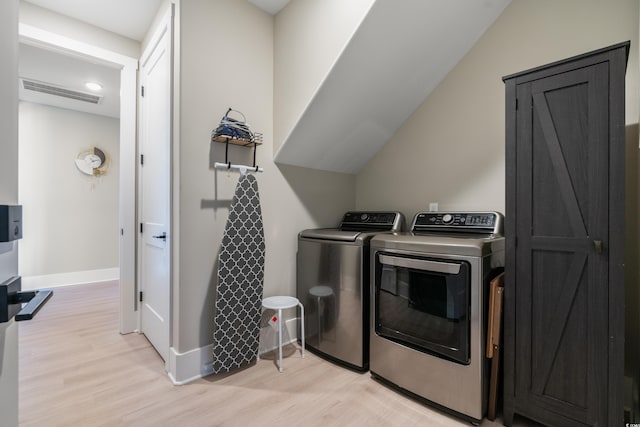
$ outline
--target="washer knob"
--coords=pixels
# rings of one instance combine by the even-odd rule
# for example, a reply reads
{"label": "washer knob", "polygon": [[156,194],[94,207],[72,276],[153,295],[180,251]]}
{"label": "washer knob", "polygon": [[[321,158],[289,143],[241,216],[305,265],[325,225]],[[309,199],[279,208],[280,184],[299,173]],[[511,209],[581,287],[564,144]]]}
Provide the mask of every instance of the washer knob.
{"label": "washer knob", "polygon": [[443,223],[448,224],[446,223],[451,223],[453,220],[453,216],[449,214],[444,214],[442,218]]}
{"label": "washer knob", "polygon": [[366,221],[368,218],[368,214],[364,213],[363,213],[360,218],[361,218],[362,221]]}

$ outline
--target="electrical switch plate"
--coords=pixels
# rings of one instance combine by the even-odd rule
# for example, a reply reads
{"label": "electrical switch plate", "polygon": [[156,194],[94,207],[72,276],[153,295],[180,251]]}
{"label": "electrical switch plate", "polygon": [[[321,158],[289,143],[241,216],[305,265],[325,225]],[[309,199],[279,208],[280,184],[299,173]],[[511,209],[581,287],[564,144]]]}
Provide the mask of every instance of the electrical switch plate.
{"label": "electrical switch plate", "polygon": [[429,205],[429,211],[432,212],[438,211],[438,202],[430,202]]}

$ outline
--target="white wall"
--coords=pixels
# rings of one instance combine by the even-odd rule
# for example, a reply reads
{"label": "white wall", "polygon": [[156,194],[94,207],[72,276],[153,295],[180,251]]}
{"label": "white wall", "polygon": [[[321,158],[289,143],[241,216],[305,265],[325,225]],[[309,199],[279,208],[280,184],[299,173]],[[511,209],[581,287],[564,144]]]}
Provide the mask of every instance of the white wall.
{"label": "white wall", "polygon": [[274,136],[273,149],[275,153],[296,123],[367,13],[376,0],[293,0],[275,16],[274,43]]}
{"label": "white wall", "polygon": [[137,58],[140,54],[140,43],[136,41],[67,16],[65,16],[24,1],[20,1],[19,17],[20,23],[29,25],[98,47],[127,56]]}
{"label": "white wall", "polygon": [[[0,146],[0,204],[16,204],[18,199],[18,106],[18,39],[18,0],[7,0],[0,2],[0,64],[0,128],[2,135]],[[0,325],[0,417],[3,426],[18,427],[18,325],[12,321]],[[17,274],[18,267],[17,242],[0,243],[0,283]]]}
{"label": "white wall", "polygon": [[[358,209],[374,209],[388,205],[394,206],[410,218],[418,211],[428,209],[429,202],[439,202],[440,210],[496,210],[504,212],[504,88],[501,78],[506,75],[627,40],[638,46],[638,2],[633,0],[617,0],[606,2],[595,0],[540,0],[536,1],[514,0],[471,50],[397,132],[394,136],[357,176],[356,205]],[[638,49],[632,47],[627,72],[627,124],[638,123]]]}
{"label": "white wall", "polygon": [[[140,45],[140,49],[141,55],[145,52],[154,34],[153,28],[154,29],[161,25],[167,11],[171,8],[173,3],[179,3],[180,0],[162,0],[162,1],[157,11],[155,16],[154,16],[147,32]],[[177,10],[180,7],[176,7]]]}
{"label": "white wall", "polygon": [[[173,346],[175,351],[182,353],[210,345],[213,338],[213,309],[217,277],[216,262],[232,196],[239,174],[213,170],[213,162],[224,161],[224,144],[209,142],[211,132],[229,107],[242,111],[253,130],[264,133],[264,144],[258,148],[257,162],[266,171],[257,175],[265,230],[266,256],[264,295],[295,295],[295,281],[297,234],[301,229],[337,224],[345,210],[352,209],[355,196],[355,181],[354,176],[314,171],[292,167],[279,167],[273,163],[273,67],[274,35],[273,17],[248,3],[235,0],[188,0],[180,3],[180,87],[179,100],[180,130],[179,141],[174,141],[179,152],[179,220],[174,231],[179,233],[178,278],[173,285],[174,323]],[[229,156],[234,163],[252,163],[251,150],[240,147],[230,147]]]}
{"label": "white wall", "polygon": [[18,105],[18,67],[17,22],[13,22],[17,13],[17,1],[11,0],[2,3],[2,10],[0,14],[0,48],[2,48],[0,66],[0,107],[0,128],[2,132],[2,142],[0,146],[0,204],[17,203],[18,195]]}
{"label": "white wall", "polygon": [[[25,277],[95,270],[118,268],[118,193],[119,171],[119,120],[112,118],[21,101],[19,111],[19,198],[23,208],[23,239],[20,244],[20,274]],[[100,148],[108,155],[110,163],[107,173],[99,177],[91,177],[79,172],[74,161],[78,154],[92,146]]]}

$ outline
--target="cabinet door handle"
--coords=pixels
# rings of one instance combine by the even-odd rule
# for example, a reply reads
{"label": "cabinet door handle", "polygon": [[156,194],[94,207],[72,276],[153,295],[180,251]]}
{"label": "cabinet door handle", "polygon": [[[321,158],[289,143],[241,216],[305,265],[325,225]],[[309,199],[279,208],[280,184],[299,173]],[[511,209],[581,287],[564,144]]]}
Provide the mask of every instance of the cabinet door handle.
{"label": "cabinet door handle", "polygon": [[601,240],[595,240],[593,241],[596,253],[597,254],[601,254],[603,250],[603,245]]}

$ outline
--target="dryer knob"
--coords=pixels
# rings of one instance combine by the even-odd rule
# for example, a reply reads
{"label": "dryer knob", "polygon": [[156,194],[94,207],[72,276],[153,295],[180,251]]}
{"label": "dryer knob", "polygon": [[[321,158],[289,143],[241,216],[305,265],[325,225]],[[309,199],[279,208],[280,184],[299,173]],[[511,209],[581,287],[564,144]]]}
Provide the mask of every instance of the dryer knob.
{"label": "dryer knob", "polygon": [[444,214],[442,218],[443,223],[445,223],[447,224],[452,222],[453,220],[453,216],[449,214]]}

